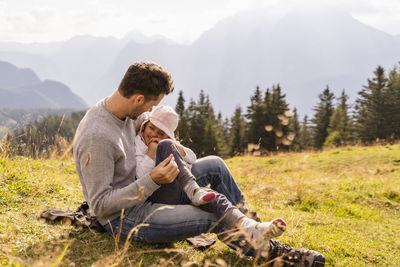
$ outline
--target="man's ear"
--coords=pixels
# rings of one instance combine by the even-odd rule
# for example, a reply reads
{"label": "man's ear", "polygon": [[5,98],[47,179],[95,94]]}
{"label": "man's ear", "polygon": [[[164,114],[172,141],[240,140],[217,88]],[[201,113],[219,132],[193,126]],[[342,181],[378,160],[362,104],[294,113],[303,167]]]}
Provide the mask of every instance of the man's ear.
{"label": "man's ear", "polygon": [[139,95],[138,93],[137,98],[136,100],[138,104],[143,104],[145,102],[145,98],[144,95],[140,94]]}
{"label": "man's ear", "polygon": [[144,95],[140,94],[136,94],[132,95],[129,99],[132,104],[140,104],[140,105],[144,103],[145,101]]}

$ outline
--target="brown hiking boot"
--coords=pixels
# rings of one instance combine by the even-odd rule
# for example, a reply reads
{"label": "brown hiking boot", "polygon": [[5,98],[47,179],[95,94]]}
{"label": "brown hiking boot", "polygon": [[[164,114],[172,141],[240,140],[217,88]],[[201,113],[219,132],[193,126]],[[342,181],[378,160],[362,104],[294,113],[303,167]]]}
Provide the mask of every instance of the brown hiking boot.
{"label": "brown hiking boot", "polygon": [[325,264],[325,257],[321,254],[313,250],[301,249],[290,247],[290,246],[279,241],[274,240],[270,240],[269,244],[269,248],[267,261],[271,263],[272,266],[286,267],[290,267],[294,266],[299,267],[323,267]]}

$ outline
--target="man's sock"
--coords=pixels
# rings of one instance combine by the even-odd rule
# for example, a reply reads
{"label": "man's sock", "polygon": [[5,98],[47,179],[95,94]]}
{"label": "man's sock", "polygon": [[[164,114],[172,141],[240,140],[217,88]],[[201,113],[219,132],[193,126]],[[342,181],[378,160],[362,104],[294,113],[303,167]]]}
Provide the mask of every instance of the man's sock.
{"label": "man's sock", "polygon": [[286,224],[284,220],[279,218],[273,220],[269,222],[260,223],[247,217],[241,221],[240,227],[248,236],[250,243],[257,249],[263,246],[267,240],[280,236],[286,229]]}

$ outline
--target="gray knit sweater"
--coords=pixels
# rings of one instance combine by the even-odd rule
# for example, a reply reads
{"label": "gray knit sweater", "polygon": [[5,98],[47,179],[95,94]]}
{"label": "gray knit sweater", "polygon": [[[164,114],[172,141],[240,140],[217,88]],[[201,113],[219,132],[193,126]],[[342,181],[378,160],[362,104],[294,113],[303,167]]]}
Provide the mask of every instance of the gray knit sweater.
{"label": "gray knit sweater", "polygon": [[106,107],[103,99],[89,110],[79,124],[75,137],[73,148],[73,154],[77,172],[82,186],[83,194],[88,203],[93,215],[97,216],[102,225],[116,218],[121,214],[121,210],[130,208],[147,199],[159,186],[150,178],[149,174],[136,178],[135,146],[134,141],[136,135],[136,131],[145,117],[144,114],[134,121],[128,118],[122,120],[113,115]]}

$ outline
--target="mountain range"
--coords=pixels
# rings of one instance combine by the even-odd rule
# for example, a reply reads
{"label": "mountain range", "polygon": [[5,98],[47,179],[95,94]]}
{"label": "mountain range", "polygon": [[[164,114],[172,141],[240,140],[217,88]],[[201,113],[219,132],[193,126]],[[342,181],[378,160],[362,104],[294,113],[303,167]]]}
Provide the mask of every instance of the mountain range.
{"label": "mountain range", "polygon": [[38,77],[35,72],[28,68],[20,69],[8,62],[0,61],[0,108],[12,108],[23,109],[40,108],[55,109],[68,108],[81,110],[87,108],[87,105],[83,99],[76,95],[65,85],[57,81],[47,80],[41,81]]}
{"label": "mountain range", "polygon": [[170,72],[173,78],[176,92],[164,99],[163,104],[176,105],[177,91],[183,90],[185,99],[196,98],[202,88],[209,96],[216,111],[220,111],[225,115],[230,115],[239,103],[244,109],[250,102],[250,97],[258,84],[262,89],[271,88],[273,84],[280,84],[291,107],[295,107],[303,114],[311,114],[313,106],[317,103],[318,94],[328,85],[337,95],[344,88],[352,101],[378,65],[391,69],[400,59],[400,37],[388,34],[361,23],[345,12],[334,8],[321,7],[312,9],[300,8],[279,16],[267,9],[247,11],[222,20],[192,43],[188,44],[179,44],[162,37],[145,37],[134,32],[121,39],[110,37],[79,36],[66,41],[41,44],[0,43],[0,60],[4,60],[21,67],[33,69],[40,77],[59,81],[69,86],[74,93],[82,97],[91,105],[111,93],[116,89],[128,66],[134,62],[144,60],[157,62]]}

